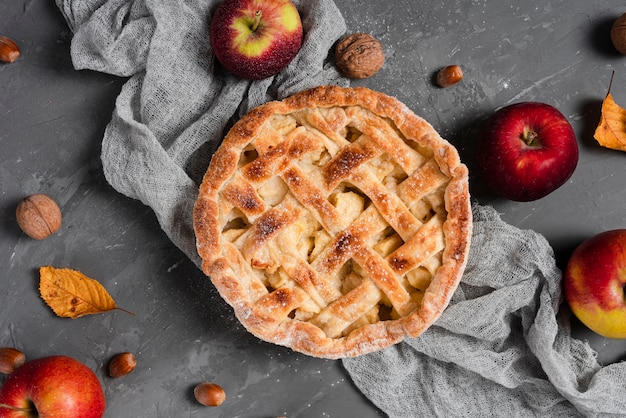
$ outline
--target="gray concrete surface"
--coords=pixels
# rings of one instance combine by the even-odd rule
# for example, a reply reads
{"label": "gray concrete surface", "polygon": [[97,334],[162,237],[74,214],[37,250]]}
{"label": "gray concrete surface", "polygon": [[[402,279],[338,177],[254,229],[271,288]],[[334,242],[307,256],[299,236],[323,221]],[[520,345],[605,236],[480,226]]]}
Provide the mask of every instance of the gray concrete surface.
{"label": "gray concrete surface", "polygon": [[[100,73],[73,70],[69,53],[71,33],[52,1],[13,0],[0,2],[0,34],[15,39],[23,52],[16,64],[0,65],[0,346],[15,346],[32,358],[53,354],[72,355],[92,367],[103,381],[108,401],[107,417],[348,417],[375,418],[382,414],[356,390],[339,362],[312,358],[259,341],[240,326],[205,276],[165,237],[150,209],[113,191],[104,179],[99,158],[100,142],[124,79]],[[472,193],[474,201],[495,206],[505,220],[521,228],[531,228],[547,236],[562,266],[572,249],[590,235],[609,229],[626,227],[626,154],[599,147],[592,137],[612,71],[616,70],[612,91],[617,102],[626,106],[626,58],[613,51],[608,35],[611,22],[626,10],[622,1],[560,0],[556,1],[470,0],[364,2],[355,0],[336,0],[351,32],[370,32],[382,42],[387,60],[382,70],[371,79],[355,82],[400,98],[457,146],[472,172]],[[480,126],[496,108],[510,103],[530,100],[547,102],[559,108],[571,121],[580,143],[580,160],[572,179],[555,192],[536,202],[515,203],[492,196],[474,172],[474,146]],[[38,269],[41,264],[75,268],[102,282],[121,307],[133,311],[134,316],[118,311],[73,320],[57,318],[38,296]],[[15,221],[15,207],[19,200],[31,193],[45,193],[56,198],[65,216],[61,232],[43,242],[35,241],[22,234]],[[596,337],[574,320],[574,335],[590,341],[604,364],[625,359],[626,342]],[[191,391],[195,383],[210,379],[224,386],[229,400],[219,408],[209,409],[196,405]],[[131,374],[119,380],[107,378],[105,369],[110,357],[123,350],[136,353],[139,367]],[[432,84],[437,68],[458,63],[465,69],[464,81],[444,90]]]}

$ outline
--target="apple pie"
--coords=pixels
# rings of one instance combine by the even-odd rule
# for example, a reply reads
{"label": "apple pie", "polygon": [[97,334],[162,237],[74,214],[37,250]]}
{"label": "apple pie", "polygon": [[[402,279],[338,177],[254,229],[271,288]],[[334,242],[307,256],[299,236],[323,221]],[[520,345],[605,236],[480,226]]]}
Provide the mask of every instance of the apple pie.
{"label": "apple pie", "polygon": [[461,163],[457,150],[428,124],[397,99],[369,89],[322,86],[259,106],[240,119],[228,133],[212,159],[201,185],[194,211],[194,226],[202,267],[245,328],[260,339],[317,357],[332,358],[352,357],[388,347],[408,336],[417,337],[439,317],[458,285],[467,261],[472,226],[467,167]]}

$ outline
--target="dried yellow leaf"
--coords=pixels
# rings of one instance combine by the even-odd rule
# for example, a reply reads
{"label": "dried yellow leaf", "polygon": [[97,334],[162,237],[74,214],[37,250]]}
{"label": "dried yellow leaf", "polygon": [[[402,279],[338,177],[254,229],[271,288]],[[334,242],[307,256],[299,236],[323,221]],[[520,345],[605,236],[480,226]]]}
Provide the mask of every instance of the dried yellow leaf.
{"label": "dried yellow leaf", "polygon": [[601,113],[601,118],[594,134],[594,137],[599,144],[604,147],[617,150],[626,151],[626,110],[617,104],[609,92],[603,101]]}
{"label": "dried yellow leaf", "polygon": [[60,317],[78,318],[85,315],[106,312],[117,308],[116,303],[106,290],[98,281],[94,280],[75,270],[63,268],[56,268],[49,266],[40,267],[40,295],[49,307]]}

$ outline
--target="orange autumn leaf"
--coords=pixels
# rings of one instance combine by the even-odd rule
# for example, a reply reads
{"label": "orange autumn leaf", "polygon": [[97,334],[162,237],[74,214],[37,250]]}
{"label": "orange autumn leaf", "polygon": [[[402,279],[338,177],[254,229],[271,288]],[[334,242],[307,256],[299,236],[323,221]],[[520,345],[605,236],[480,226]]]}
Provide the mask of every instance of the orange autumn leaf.
{"label": "orange autumn leaf", "polygon": [[100,283],[75,270],[48,266],[40,267],[40,295],[49,307],[60,317],[78,318],[85,315],[101,313],[115,309],[118,309],[114,300]]}
{"label": "orange autumn leaf", "polygon": [[604,147],[617,150],[626,151],[626,110],[617,104],[610,93],[612,78],[609,87],[609,91],[603,101],[601,112],[601,118],[594,134],[594,137],[599,144]]}

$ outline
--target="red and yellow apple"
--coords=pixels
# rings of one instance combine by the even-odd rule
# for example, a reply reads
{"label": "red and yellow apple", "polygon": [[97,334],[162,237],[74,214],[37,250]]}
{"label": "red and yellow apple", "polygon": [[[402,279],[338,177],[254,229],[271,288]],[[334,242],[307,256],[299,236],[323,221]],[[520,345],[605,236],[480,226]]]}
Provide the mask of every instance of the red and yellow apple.
{"label": "red and yellow apple", "polygon": [[531,201],[544,197],[564,184],[573,174],[578,162],[578,147],[574,131],[565,116],[553,106],[538,102],[524,102],[506,106],[495,112],[485,125],[478,139],[477,152],[476,156],[479,170],[488,186],[499,195],[514,201]]}
{"label": "red and yellow apple", "polygon": [[29,361],[20,366],[6,378],[0,390],[0,418],[78,418],[103,418],[106,407],[106,400],[99,380],[92,370],[78,360],[65,356],[50,356]]}
{"label": "red and yellow apple", "polygon": [[210,42],[217,59],[225,68],[241,78],[259,80],[275,75],[288,65],[298,53],[302,44],[303,33],[301,20],[297,9],[290,0],[224,0],[215,11],[210,24]]}
{"label": "red and yellow apple", "polygon": [[564,289],[566,299],[573,313],[583,324],[596,333],[605,337],[622,339],[626,338],[626,301],[625,297],[626,279],[626,229],[617,229],[600,233],[586,240],[575,249],[568,260],[564,276]]}

